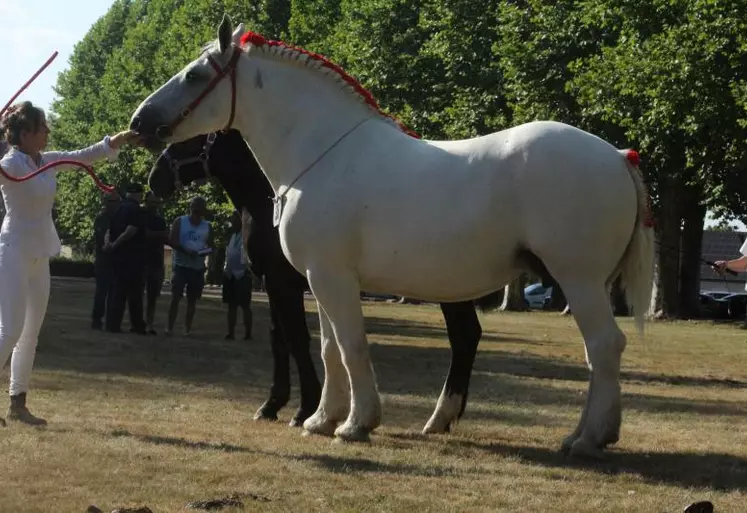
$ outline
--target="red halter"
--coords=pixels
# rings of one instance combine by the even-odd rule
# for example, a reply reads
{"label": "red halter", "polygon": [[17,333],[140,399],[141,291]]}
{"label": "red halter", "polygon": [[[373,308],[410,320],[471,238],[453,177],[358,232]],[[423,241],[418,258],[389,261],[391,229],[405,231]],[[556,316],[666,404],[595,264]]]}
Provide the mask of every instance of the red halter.
{"label": "red halter", "polygon": [[236,93],[236,66],[242,51],[238,46],[232,45],[233,49],[233,53],[227,64],[222,69],[210,54],[207,57],[208,61],[216,72],[216,75],[205,88],[199,96],[189,104],[186,108],[182,110],[178,118],[168,125],[166,125],[171,132],[191,114],[223,78],[230,74],[232,91],[231,94],[231,109],[229,119],[224,130],[228,130],[233,123],[235,115]]}

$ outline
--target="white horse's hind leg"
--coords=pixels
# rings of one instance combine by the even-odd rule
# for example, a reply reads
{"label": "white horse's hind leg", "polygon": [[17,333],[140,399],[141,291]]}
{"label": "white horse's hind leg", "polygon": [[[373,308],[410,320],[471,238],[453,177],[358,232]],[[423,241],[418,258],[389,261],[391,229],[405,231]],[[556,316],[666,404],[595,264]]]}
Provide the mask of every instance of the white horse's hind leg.
{"label": "white horse's hind leg", "polygon": [[304,429],[310,433],[332,436],[337,426],[348,414],[350,401],[348,380],[331,324],[328,317],[318,302],[321,337],[321,350],[325,371],[325,378],[320,401],[316,412],[304,422]]}
{"label": "white horse's hind leg", "polygon": [[325,270],[309,272],[309,283],[317,300],[329,319],[350,381],[351,399],[349,415],[345,423],[337,428],[334,433],[339,438],[352,441],[368,441],[370,432],[380,425],[381,417],[381,402],[376,386],[365,333],[364,322],[360,301],[360,287],[354,276],[339,270]]}
{"label": "white horse's hind leg", "polygon": [[597,457],[601,457],[603,448],[618,440],[621,421],[621,395],[619,379],[621,356],[626,344],[626,338],[616,323],[608,296],[604,284],[573,283],[566,287],[562,284],[573,314],[584,338],[587,362],[591,371],[587,401],[578,426],[574,432],[564,440],[563,449],[574,455]]}

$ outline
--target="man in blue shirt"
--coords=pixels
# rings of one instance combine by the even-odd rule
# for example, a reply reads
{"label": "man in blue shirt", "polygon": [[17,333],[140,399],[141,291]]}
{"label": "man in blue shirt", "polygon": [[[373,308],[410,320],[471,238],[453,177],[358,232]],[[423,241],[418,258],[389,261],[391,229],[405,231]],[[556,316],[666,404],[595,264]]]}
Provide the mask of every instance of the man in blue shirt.
{"label": "man in blue shirt", "polygon": [[190,203],[190,214],[178,217],[174,220],[171,230],[170,245],[173,249],[172,266],[172,296],[166,334],[170,335],[173,331],[173,327],[177,316],[180,300],[186,289],[187,305],[185,323],[185,336],[190,334],[195,313],[197,300],[201,297],[204,286],[205,258],[211,251],[212,239],[212,230],[210,224],[204,218],[207,212],[207,205],[205,199],[201,197],[195,197]]}

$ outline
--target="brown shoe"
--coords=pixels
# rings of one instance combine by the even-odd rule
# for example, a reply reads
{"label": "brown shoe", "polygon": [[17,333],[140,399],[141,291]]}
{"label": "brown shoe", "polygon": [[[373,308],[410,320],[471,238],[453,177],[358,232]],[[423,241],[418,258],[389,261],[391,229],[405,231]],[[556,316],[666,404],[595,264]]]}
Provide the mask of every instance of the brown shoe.
{"label": "brown shoe", "polygon": [[6,427],[6,423],[4,419],[2,418],[0,418],[0,427]]}
{"label": "brown shoe", "polygon": [[47,425],[47,420],[34,416],[26,407],[26,393],[22,393],[10,397],[11,402],[6,416],[9,421],[16,421],[35,426]]}

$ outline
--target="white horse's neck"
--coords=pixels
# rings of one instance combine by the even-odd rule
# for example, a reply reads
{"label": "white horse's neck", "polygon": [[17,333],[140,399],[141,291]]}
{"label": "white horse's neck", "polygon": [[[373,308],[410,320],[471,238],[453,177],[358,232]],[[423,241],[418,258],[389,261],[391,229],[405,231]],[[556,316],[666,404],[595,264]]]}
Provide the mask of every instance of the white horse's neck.
{"label": "white horse's neck", "polygon": [[242,132],[276,193],[283,193],[299,175],[352,128],[367,118],[378,116],[358,95],[342,85],[332,71],[312,69],[317,63],[306,63],[277,56],[265,55],[262,49],[254,47],[240,61],[238,69],[238,100],[235,127]]}

